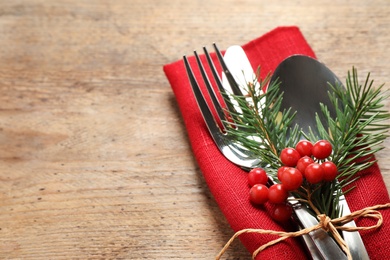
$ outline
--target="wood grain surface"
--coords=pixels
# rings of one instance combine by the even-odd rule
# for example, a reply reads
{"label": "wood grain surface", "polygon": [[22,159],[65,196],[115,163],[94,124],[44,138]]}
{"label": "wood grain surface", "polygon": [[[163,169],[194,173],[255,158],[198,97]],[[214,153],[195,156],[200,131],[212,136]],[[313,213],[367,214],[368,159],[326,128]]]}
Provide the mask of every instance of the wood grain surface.
{"label": "wood grain surface", "polygon": [[[200,0],[196,1],[164,0],[67,0],[50,1],[42,0],[0,0],[0,259],[212,259],[232,235],[232,231],[219,210],[202,177],[189,145],[185,128],[173,94],[162,70],[163,65],[177,60],[194,49],[216,42],[223,49],[234,44],[243,44],[280,25],[298,25],[321,60],[344,80],[347,71],[355,65],[363,77],[369,71],[378,84],[390,82],[390,2],[386,0],[356,0],[316,1]],[[377,155],[388,189],[390,189],[390,149],[386,148]],[[235,242],[226,255],[226,259],[248,259],[249,255],[239,242]],[[386,100],[386,108],[390,111],[390,101]],[[384,146],[390,146],[388,139]]]}

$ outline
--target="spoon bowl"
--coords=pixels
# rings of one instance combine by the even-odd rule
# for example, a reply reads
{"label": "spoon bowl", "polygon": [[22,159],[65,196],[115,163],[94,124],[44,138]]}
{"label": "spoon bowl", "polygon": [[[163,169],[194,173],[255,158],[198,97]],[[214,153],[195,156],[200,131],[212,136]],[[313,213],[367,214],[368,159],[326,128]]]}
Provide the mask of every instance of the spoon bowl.
{"label": "spoon bowl", "polygon": [[335,110],[330,100],[328,92],[332,92],[330,85],[342,84],[335,74],[322,63],[308,56],[300,55],[293,55],[282,61],[276,69],[271,77],[270,84],[278,80],[279,84],[279,89],[282,94],[283,91],[283,98],[281,106],[281,111],[291,108],[293,112],[297,113],[291,125],[298,124],[306,134],[310,127],[314,133],[317,133],[316,128],[316,121],[315,116],[317,112],[322,122],[326,127],[327,123],[321,113],[320,103],[326,105],[330,111],[330,115],[334,118],[336,114]]}

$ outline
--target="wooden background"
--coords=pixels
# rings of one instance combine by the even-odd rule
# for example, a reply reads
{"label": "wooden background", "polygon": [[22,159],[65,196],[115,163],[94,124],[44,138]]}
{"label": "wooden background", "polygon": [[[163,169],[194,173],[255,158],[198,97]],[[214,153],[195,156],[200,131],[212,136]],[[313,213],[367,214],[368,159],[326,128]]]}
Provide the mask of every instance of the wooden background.
{"label": "wooden background", "polygon": [[[161,66],[179,59],[184,54],[191,54],[192,50],[216,42],[222,50],[233,44],[243,44],[281,25],[297,25],[322,61],[343,79],[351,66],[356,66],[363,77],[369,70],[378,84],[390,81],[390,4],[389,0],[281,1],[237,0],[218,1],[214,0],[183,1],[179,0],[68,0],[49,1],[43,0],[0,0],[0,259],[212,259],[232,234],[207,187],[193,157],[178,107]],[[390,149],[378,153],[379,165],[390,190]],[[239,242],[235,242],[225,259],[245,259],[250,256]],[[385,108],[390,109],[390,103],[387,99]],[[384,146],[389,147],[388,139]]]}

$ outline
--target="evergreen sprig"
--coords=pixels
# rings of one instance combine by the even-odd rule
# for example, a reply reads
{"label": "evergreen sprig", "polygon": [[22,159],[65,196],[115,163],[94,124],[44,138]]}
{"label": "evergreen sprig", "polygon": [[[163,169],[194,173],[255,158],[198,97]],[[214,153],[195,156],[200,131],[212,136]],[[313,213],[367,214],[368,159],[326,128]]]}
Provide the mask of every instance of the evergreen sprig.
{"label": "evergreen sprig", "polygon": [[229,126],[227,130],[229,135],[233,137],[245,147],[260,158],[263,163],[262,166],[270,169],[275,177],[276,170],[280,165],[279,153],[286,146],[292,145],[299,139],[300,133],[298,126],[292,128],[289,134],[290,138],[287,138],[291,123],[296,113],[291,111],[291,109],[285,110],[281,113],[280,112],[282,97],[279,92],[279,83],[275,82],[270,84],[267,89],[266,94],[261,91],[270,81],[270,75],[262,79],[257,75],[261,75],[259,69],[253,82],[248,82],[245,87],[247,94],[246,96],[240,96],[229,93],[223,93],[229,97],[225,98],[230,106],[238,106],[238,108],[229,112],[233,122],[224,122]]}
{"label": "evergreen sprig", "polygon": [[[384,148],[381,144],[388,136],[390,113],[384,107],[383,101],[390,96],[388,91],[382,93],[383,84],[374,89],[374,81],[370,79],[370,74],[367,75],[364,84],[360,84],[358,77],[357,70],[353,67],[352,72],[348,72],[346,83],[346,88],[340,85],[330,86],[332,91],[329,93],[330,99],[336,111],[336,117],[332,119],[326,106],[321,105],[321,111],[327,120],[329,126],[324,126],[316,114],[317,128],[321,138],[326,139],[332,143],[334,151],[331,160],[338,166],[340,182],[342,187],[346,186],[351,179],[356,173],[368,168],[375,162],[374,154]],[[312,135],[309,139],[313,139]]]}
{"label": "evergreen sprig", "polygon": [[[293,147],[300,139],[305,138],[314,143],[320,139],[327,139],[333,145],[333,152],[330,159],[337,165],[339,172],[337,180],[314,185],[308,184],[292,194],[300,201],[307,204],[312,210],[313,214],[324,213],[332,218],[340,216],[342,209],[339,205],[340,198],[353,187],[353,183],[358,177],[358,173],[368,168],[376,162],[374,154],[383,149],[382,143],[388,136],[390,114],[384,107],[383,101],[389,97],[389,92],[381,92],[383,84],[376,88],[368,73],[363,85],[359,83],[357,71],[354,67],[351,72],[347,72],[346,87],[339,85],[330,86],[329,96],[333,107],[336,112],[336,116],[332,117],[327,106],[322,103],[320,112],[326,123],[320,119],[320,114],[316,114],[316,125],[305,134],[298,125],[291,125],[296,113],[290,109],[280,111],[283,95],[279,90],[279,82],[270,82],[269,74],[265,79],[259,78],[260,70],[258,70],[253,82],[248,82],[246,87],[248,95],[244,97],[225,93],[225,100],[231,100],[229,106],[236,106],[235,111],[230,111],[232,121],[224,122],[229,126],[227,132],[236,138],[245,148],[258,155],[267,171],[275,180],[277,169],[282,165],[279,156],[281,150],[287,147]],[[269,83],[266,93],[260,91]]]}

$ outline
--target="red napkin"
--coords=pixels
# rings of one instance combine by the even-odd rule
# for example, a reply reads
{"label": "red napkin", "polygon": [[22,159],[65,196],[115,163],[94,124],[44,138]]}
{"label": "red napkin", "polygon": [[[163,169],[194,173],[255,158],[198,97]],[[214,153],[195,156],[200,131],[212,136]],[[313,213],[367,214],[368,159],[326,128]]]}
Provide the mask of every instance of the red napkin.
{"label": "red napkin", "polygon": [[[290,230],[290,226],[283,226],[273,221],[269,214],[269,206],[258,208],[253,207],[249,200],[248,193],[247,173],[226,159],[216,147],[208,132],[192,92],[182,60],[164,66],[164,71],[172,87],[182,114],[194,154],[210,190],[224,215],[234,231],[250,228],[257,228],[283,231]],[[278,27],[272,31],[242,46],[255,70],[260,64],[262,77],[273,71],[280,62],[287,57],[294,54],[304,54],[315,58],[314,53],[297,27]],[[352,212],[366,207],[389,202],[389,196],[377,164],[363,173],[361,178],[356,183],[357,188],[345,196]],[[390,210],[381,210],[384,222],[381,228],[374,231],[361,231],[362,237],[371,259],[387,259],[390,254]],[[300,240],[291,238],[268,248],[260,253],[256,259],[306,259],[308,256]],[[271,235],[245,234],[239,237],[242,242],[251,253],[263,244],[277,237]],[[372,225],[373,221],[365,219],[357,222],[358,225]],[[194,56],[188,58],[194,69],[196,67]],[[196,77],[200,78],[199,72],[195,69]],[[215,248],[216,255],[221,248]],[[217,57],[212,55],[215,62]]]}

